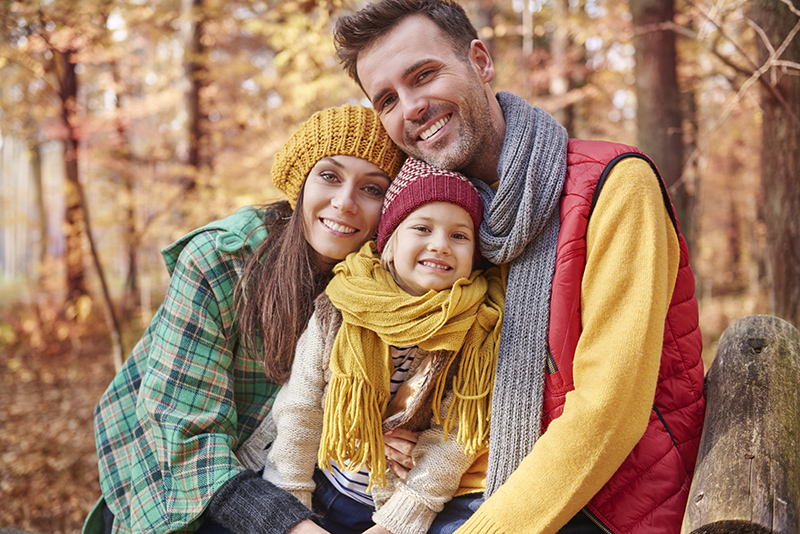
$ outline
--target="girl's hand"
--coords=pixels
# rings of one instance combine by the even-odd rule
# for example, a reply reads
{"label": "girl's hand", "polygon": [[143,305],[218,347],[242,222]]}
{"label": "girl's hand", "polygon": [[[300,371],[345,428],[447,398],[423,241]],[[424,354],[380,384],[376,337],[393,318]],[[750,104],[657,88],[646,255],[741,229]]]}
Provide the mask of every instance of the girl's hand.
{"label": "girl's hand", "polygon": [[401,480],[405,480],[409,471],[414,465],[412,454],[419,437],[419,432],[413,432],[402,428],[398,428],[384,434],[385,452],[390,468]]}
{"label": "girl's hand", "polygon": [[287,534],[329,534],[327,530],[324,529],[309,519],[302,521],[293,527]]}

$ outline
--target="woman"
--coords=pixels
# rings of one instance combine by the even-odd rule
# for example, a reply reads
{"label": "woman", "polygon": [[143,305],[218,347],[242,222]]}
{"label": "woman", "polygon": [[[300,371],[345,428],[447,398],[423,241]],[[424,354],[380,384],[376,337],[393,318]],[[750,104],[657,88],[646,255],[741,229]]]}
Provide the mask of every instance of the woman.
{"label": "woman", "polygon": [[330,280],[332,266],[375,236],[384,194],[405,157],[390,140],[372,109],[350,105],[320,111],[304,123],[275,157],[272,182],[290,198],[262,211],[246,208],[225,219],[196,230],[162,251],[172,276],[164,303],[94,411],[102,497],[87,520],[83,532],[193,532],[223,527],[232,532],[285,533],[312,514],[295,499],[259,477],[251,455],[237,453],[269,411],[280,384],[288,378],[296,343],[313,310],[313,301]]}

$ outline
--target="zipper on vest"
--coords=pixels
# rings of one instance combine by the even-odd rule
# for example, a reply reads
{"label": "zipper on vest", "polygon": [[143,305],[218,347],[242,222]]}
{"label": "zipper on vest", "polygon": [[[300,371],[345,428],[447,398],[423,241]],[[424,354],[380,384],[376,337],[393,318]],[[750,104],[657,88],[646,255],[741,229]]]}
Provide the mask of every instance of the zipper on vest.
{"label": "zipper on vest", "polygon": [[672,442],[675,448],[678,449],[677,443],[675,441],[674,437],[669,428],[665,420],[656,405],[654,403],[653,408],[662,424],[669,435]]}
{"label": "zipper on vest", "polygon": [[559,371],[558,369],[551,351],[550,347],[548,342],[546,345],[546,370],[548,374],[553,374]]}
{"label": "zipper on vest", "polygon": [[582,510],[589,518],[592,522],[596,524],[604,533],[609,534],[616,534],[612,530],[602,523],[602,521],[598,518],[590,511],[588,507],[584,507]]}

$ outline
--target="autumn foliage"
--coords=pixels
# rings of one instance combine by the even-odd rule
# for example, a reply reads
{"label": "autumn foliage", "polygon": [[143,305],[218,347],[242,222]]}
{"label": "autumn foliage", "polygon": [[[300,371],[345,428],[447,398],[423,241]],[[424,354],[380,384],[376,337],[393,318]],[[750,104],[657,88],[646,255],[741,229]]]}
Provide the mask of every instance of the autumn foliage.
{"label": "autumn foliage", "polygon": [[[338,65],[329,31],[338,14],[362,4],[355,0],[24,0],[0,0],[0,424],[0,526],[47,532],[76,532],[99,493],[92,428],[92,408],[160,303],[168,278],[158,251],[188,231],[245,205],[269,203],[280,196],[270,183],[271,158],[297,125],[319,108],[367,101]],[[683,232],[689,240],[709,364],[719,333],[734,320],[755,313],[776,313],[797,324],[797,306],[775,304],[798,302],[800,175],[797,165],[800,98],[800,11],[789,0],[723,1],[648,0],[575,2],[569,1],[461,0],[495,59],[495,90],[511,90],[556,116],[574,137],[612,140],[648,147],[669,176],[670,193],[678,201]],[[675,57],[672,73],[640,68],[655,57]],[[765,167],[762,153],[783,147]]]}

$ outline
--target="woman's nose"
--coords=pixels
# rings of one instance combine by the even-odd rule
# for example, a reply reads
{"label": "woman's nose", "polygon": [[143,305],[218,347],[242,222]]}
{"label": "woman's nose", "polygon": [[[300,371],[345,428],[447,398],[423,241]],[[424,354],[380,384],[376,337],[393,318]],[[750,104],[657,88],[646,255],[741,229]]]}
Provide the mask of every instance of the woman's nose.
{"label": "woman's nose", "polygon": [[355,198],[355,192],[346,187],[340,190],[334,197],[332,200],[332,205],[337,209],[343,212],[350,212],[348,213],[356,212],[358,208],[357,202]]}

